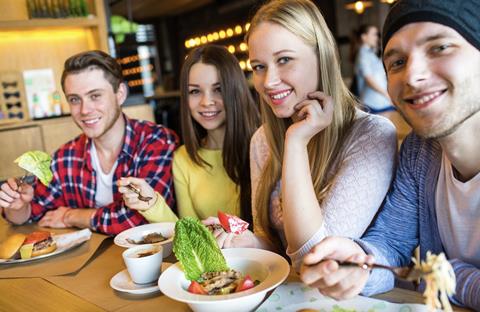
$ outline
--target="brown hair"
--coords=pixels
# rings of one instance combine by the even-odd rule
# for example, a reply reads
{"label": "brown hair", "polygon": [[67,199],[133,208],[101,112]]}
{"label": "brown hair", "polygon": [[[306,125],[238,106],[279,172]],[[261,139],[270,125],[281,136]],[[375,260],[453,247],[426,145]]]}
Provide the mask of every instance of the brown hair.
{"label": "brown hair", "polygon": [[120,85],[123,81],[122,69],[119,63],[115,59],[105,52],[98,50],[94,50],[90,51],[82,52],[68,58],[64,64],[64,69],[61,78],[62,89],[64,90],[64,83],[67,76],[71,74],[75,74],[86,70],[99,69],[103,71],[105,79],[111,84],[115,93],[116,93]]}
{"label": "brown hair", "polygon": [[362,46],[363,42],[362,41],[362,35],[367,34],[370,30],[372,28],[377,28],[375,25],[371,24],[361,24],[358,29],[356,29],[352,32],[350,48],[350,55],[349,59],[352,64],[355,64],[356,59],[361,46]]}
{"label": "brown hair", "polygon": [[240,197],[241,217],[251,224],[251,185],[249,165],[249,144],[251,137],[259,125],[260,120],[258,109],[253,99],[246,80],[237,60],[226,48],[215,45],[206,45],[192,50],[187,57],[182,67],[180,82],[181,100],[180,113],[182,134],[187,152],[194,163],[201,166],[210,165],[197,154],[203,140],[207,134],[205,129],[193,119],[190,113],[188,101],[189,97],[189,75],[191,67],[198,62],[215,66],[218,72],[222,97],[226,115],[226,128],[222,150],[223,164],[228,175],[240,189]]}
{"label": "brown hair", "polygon": [[[335,168],[333,167],[346,137],[355,117],[356,101],[348,90],[342,79],[338,52],[334,38],[319,10],[314,3],[308,0],[273,0],[262,6],[253,17],[246,39],[247,43],[250,35],[261,24],[265,22],[277,24],[283,27],[300,38],[315,51],[318,58],[319,87],[317,88],[333,98],[334,110],[331,124],[312,138],[308,145],[308,150],[312,181],[318,201],[322,202],[331,186]],[[254,203],[257,214],[254,221],[255,226],[260,227],[270,241],[270,242],[279,246],[279,239],[275,232],[270,225],[269,213],[270,197],[276,183],[280,180],[286,130],[292,122],[290,118],[284,119],[277,118],[266,102],[261,98],[261,109],[264,128],[271,155],[264,168],[258,183],[258,189],[255,193]]]}

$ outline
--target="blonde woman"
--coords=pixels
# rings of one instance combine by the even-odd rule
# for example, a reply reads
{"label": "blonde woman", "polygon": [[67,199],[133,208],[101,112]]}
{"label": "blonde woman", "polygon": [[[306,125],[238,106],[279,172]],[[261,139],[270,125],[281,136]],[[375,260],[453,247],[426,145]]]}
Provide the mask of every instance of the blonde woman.
{"label": "blonde woman", "polygon": [[327,235],[339,234],[352,237],[359,237],[369,225],[385,196],[392,179],[396,150],[396,135],[394,126],[385,118],[361,112],[342,80],[335,41],[317,7],[309,0],[279,0],[269,2],[260,8],[252,20],[247,39],[255,89],[260,94],[263,125],[252,137],[250,152],[255,239],[251,241],[251,246],[281,250],[285,250],[297,267],[305,254],[317,243]]}

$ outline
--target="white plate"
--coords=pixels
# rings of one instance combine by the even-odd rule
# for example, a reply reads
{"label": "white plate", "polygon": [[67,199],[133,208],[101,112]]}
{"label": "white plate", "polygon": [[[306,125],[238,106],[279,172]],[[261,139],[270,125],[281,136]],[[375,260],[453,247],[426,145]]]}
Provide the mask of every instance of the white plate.
{"label": "white plate", "polygon": [[52,239],[57,243],[57,249],[51,253],[46,254],[28,259],[24,259],[10,260],[0,259],[0,264],[8,264],[21,263],[33,261],[45,258],[54,256],[62,253],[74,248],[80,245],[91,238],[91,232],[88,228],[83,230],[62,234],[52,235]]}
{"label": "white plate", "polygon": [[135,284],[132,280],[127,270],[126,269],[116,274],[116,275],[111,278],[110,282],[110,286],[114,289],[121,292],[125,292],[133,294],[147,294],[159,291],[159,287],[156,283],[152,283],[144,285]]}
{"label": "white plate", "polygon": [[187,303],[193,311],[250,311],[260,304],[267,292],[273,289],[283,282],[287,277],[290,271],[290,267],[287,261],[279,255],[269,251],[259,249],[247,248],[233,248],[222,250],[229,267],[242,273],[250,275],[253,280],[259,280],[260,284],[251,289],[244,291],[227,295],[217,295],[213,296],[192,294],[187,291],[190,282],[186,279],[179,262],[173,265],[163,272],[160,277],[158,282],[161,292],[174,300]]}
{"label": "white plate", "polygon": [[172,245],[175,223],[173,222],[163,222],[161,223],[154,223],[138,226],[124,231],[115,236],[114,241],[115,244],[121,247],[128,248],[136,246],[139,246],[139,244],[133,244],[128,242],[127,238],[131,240],[138,241],[142,239],[145,236],[151,233],[160,233],[168,239],[157,244],[163,245],[163,258],[168,257],[171,253],[172,249]]}

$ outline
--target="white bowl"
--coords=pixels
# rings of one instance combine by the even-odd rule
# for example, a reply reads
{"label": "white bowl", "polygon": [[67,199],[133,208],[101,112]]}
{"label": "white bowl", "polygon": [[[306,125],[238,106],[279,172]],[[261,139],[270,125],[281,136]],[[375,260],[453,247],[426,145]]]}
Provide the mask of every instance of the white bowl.
{"label": "white bowl", "polygon": [[191,293],[187,291],[190,281],[186,279],[179,262],[171,266],[161,274],[158,282],[161,292],[174,300],[187,303],[193,311],[199,312],[208,311],[253,311],[263,300],[267,292],[273,289],[283,282],[288,276],[290,269],[288,262],[281,256],[272,252],[260,249],[246,248],[222,249],[222,251],[229,267],[238,271],[245,275],[250,275],[253,280],[258,280],[261,282],[256,286],[248,290],[227,295],[199,295]]}
{"label": "white bowl", "polygon": [[142,245],[140,244],[133,244],[127,241],[127,238],[135,241],[139,241],[145,236],[151,233],[161,233],[167,240],[157,243],[163,247],[163,258],[167,257],[171,254],[172,250],[172,244],[175,226],[175,222],[162,222],[160,223],[154,223],[138,226],[124,231],[118,234],[114,239],[114,243],[120,247],[129,248]]}

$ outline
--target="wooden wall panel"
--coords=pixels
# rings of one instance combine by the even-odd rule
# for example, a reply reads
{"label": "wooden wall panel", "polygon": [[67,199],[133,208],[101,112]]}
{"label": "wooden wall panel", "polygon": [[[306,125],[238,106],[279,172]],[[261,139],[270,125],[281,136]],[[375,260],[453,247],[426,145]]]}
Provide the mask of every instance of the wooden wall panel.
{"label": "wooden wall panel", "polygon": [[38,125],[29,127],[0,131],[0,141],[2,146],[0,156],[0,181],[6,180],[7,178],[15,176],[19,177],[25,174],[25,171],[17,166],[13,161],[23,153],[32,150],[44,150],[43,141],[40,128]]}
{"label": "wooden wall panel", "polygon": [[82,132],[75,124],[70,116],[66,117],[57,118],[49,120],[45,120],[41,122],[41,127],[43,135],[44,141],[44,149],[48,154],[52,154],[56,150],[63,144],[69,141],[74,138]]}
{"label": "wooden wall panel", "polygon": [[26,5],[26,0],[0,0],[0,21],[24,20],[28,20],[28,13]]}

